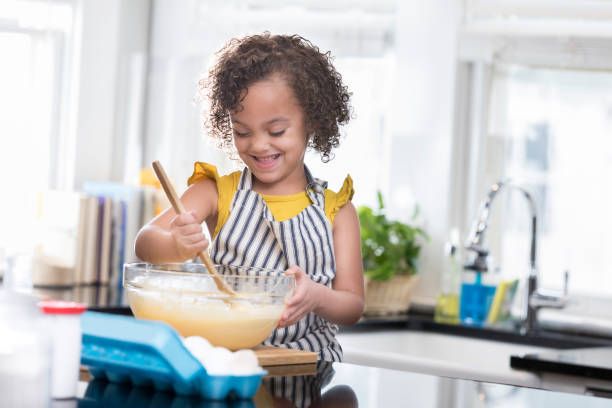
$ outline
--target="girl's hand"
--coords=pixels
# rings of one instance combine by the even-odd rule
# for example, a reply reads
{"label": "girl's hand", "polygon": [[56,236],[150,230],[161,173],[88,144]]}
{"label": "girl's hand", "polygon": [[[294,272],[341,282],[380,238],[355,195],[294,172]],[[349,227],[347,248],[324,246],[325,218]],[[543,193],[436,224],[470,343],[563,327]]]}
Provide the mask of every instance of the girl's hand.
{"label": "girl's hand", "polygon": [[209,243],[205,236],[201,225],[197,220],[195,211],[192,211],[187,213],[175,216],[170,223],[170,231],[174,239],[178,253],[182,259],[188,259],[195,258],[199,253],[207,248]]}
{"label": "girl's hand", "polygon": [[293,294],[286,303],[285,309],[280,319],[278,327],[286,327],[295,324],[308,313],[317,309],[321,301],[322,293],[325,287],[311,280],[309,276],[300,268],[296,265],[291,265],[285,272],[286,275],[294,275],[296,280],[296,285]]}

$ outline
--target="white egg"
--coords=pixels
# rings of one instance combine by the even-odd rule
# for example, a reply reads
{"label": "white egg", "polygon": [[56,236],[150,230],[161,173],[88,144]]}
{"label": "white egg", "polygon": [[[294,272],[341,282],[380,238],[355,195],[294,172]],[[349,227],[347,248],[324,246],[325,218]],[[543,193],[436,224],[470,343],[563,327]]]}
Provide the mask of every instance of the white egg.
{"label": "white egg", "polygon": [[190,351],[193,356],[200,360],[207,352],[214,347],[204,338],[199,336],[191,336],[184,339],[183,343],[188,350]]}
{"label": "white egg", "polygon": [[222,347],[214,347],[208,351],[201,361],[209,375],[231,375],[230,364],[232,356],[232,352],[226,348]]}
{"label": "white egg", "polygon": [[229,349],[222,347],[213,347],[205,338],[198,336],[192,336],[182,339],[185,346],[191,353],[205,368],[209,375],[250,375],[260,373],[262,370],[256,355],[252,350],[248,349],[239,350],[232,353]]}
{"label": "white egg", "polygon": [[257,357],[253,351],[249,349],[245,349],[243,350],[239,350],[233,353],[231,357],[230,364],[230,369],[233,375],[249,375],[259,373],[262,369],[259,365]]}

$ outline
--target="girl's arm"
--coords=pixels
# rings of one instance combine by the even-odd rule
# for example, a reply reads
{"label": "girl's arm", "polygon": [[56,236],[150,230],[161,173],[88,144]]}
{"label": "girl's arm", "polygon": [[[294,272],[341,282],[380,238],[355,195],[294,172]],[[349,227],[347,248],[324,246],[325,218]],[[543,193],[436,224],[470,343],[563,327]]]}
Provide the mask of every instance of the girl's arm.
{"label": "girl's arm", "polygon": [[364,288],[363,267],[361,251],[361,236],[358,216],[354,205],[349,201],[340,208],[334,219],[333,235],[336,264],[336,276],[332,283],[332,290],[326,287],[319,306],[314,311],[330,322],[345,325],[353,324],[358,321],[362,314],[364,307]]}
{"label": "girl's arm", "polygon": [[295,293],[288,302],[280,322],[278,326],[283,327],[294,324],[311,310],[330,322],[343,325],[351,325],[358,321],[362,314],[364,306],[364,283],[362,267],[361,242],[359,220],[354,206],[349,200],[338,212],[334,220],[333,235],[336,264],[336,275],[330,288],[314,282],[297,266],[291,266],[287,272],[295,274],[297,284]]}
{"label": "girl's arm", "polygon": [[181,262],[196,257],[199,252],[207,248],[208,241],[203,233],[201,224],[205,221],[210,231],[214,231],[217,217],[217,206],[218,194],[215,181],[208,179],[202,179],[189,187],[180,198],[187,213],[177,216],[171,206],[165,210],[142,228],[137,235],[135,243],[136,255],[143,261],[156,264],[172,262]]}

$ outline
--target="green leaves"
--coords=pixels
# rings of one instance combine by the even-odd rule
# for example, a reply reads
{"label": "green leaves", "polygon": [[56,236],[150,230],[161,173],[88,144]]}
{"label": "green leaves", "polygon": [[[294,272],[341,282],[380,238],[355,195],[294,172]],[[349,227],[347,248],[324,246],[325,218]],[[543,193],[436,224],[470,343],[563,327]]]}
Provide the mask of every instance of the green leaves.
{"label": "green leaves", "polygon": [[[417,261],[421,247],[419,239],[429,240],[427,234],[420,228],[399,222],[388,220],[383,212],[384,206],[382,194],[378,192],[379,209],[375,211],[366,206],[359,206],[358,213],[361,230],[362,255],[365,274],[374,280],[387,280],[396,274],[413,274],[417,272]],[[418,215],[418,208],[416,208],[411,220],[415,220]]]}

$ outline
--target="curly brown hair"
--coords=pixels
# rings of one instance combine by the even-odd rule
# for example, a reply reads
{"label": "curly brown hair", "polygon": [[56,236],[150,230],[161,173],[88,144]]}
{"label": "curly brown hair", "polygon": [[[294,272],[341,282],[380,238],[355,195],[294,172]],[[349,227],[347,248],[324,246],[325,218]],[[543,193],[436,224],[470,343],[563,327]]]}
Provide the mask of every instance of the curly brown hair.
{"label": "curly brown hair", "polygon": [[306,134],[310,135],[307,146],[321,153],[322,161],[328,161],[332,157],[331,150],[339,145],[340,134],[339,127],[350,121],[352,108],[349,103],[351,94],[342,82],[342,78],[333,65],[330,52],[323,53],[309,41],[298,35],[271,35],[268,31],[263,34],[231,39],[216,54],[218,58],[206,77],[198,82],[199,94],[208,98],[209,108],[205,115],[204,127],[207,132],[217,139],[219,147],[232,150],[232,130],[230,112],[238,110],[249,86],[274,74],[281,74],[292,90],[304,113]]}

